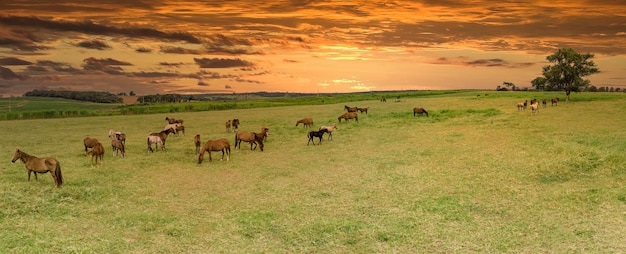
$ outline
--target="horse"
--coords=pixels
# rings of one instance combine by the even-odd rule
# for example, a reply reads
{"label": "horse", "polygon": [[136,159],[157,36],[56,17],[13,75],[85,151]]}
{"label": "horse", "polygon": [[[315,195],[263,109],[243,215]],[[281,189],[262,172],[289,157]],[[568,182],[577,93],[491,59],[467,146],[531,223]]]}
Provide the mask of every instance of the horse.
{"label": "horse", "polygon": [[[159,135],[149,135],[147,139],[147,143],[148,149],[150,152],[154,152],[154,150],[157,150],[157,152],[160,144],[161,148],[161,149],[163,152],[165,148],[164,143]],[[155,144],[155,149],[152,148],[152,144]]]}
{"label": "horse", "polygon": [[108,135],[109,137],[113,139],[114,138],[120,141],[125,144],[126,136],[124,133],[110,129]]}
{"label": "horse", "polygon": [[231,130],[231,120],[227,120],[229,121],[225,122],[226,132],[230,132]]}
{"label": "horse", "polygon": [[380,100],[380,102],[386,102],[386,98],[384,97],[383,96]]}
{"label": "horse", "polygon": [[221,160],[225,159],[224,158],[224,154],[226,153],[227,157],[227,161],[229,161],[231,152],[229,141],[225,138],[220,138],[222,139],[214,140],[207,140],[207,142],[201,147],[198,159],[198,164],[201,164],[203,160],[204,154],[206,152],[208,152],[209,156],[209,162],[213,161],[212,160],[211,153],[213,151],[222,151],[222,156]]}
{"label": "horse", "polygon": [[174,130],[170,128],[169,128],[157,133],[151,133],[150,136],[159,136],[161,140],[162,146],[162,150],[166,149],[165,148],[166,140],[169,134],[174,132]]}
{"label": "horse", "polygon": [[542,103],[543,108],[546,108],[547,106],[547,101],[548,100],[544,99],[543,98]]}
{"label": "horse", "polygon": [[345,119],[346,123],[349,119],[355,119],[357,123],[358,121],[358,114],[355,112],[347,112],[338,117],[338,121],[341,122],[341,119]]}
{"label": "horse", "polygon": [[329,131],[326,129],[321,129],[317,131],[310,131],[308,134],[308,138],[307,147],[311,141],[315,146],[314,140],[314,137],[318,137],[319,139],[318,145],[319,144],[321,144],[324,132],[325,133]]}
{"label": "horse", "polygon": [[296,127],[297,126],[302,123],[305,128],[307,127],[311,127],[313,124],[313,119],[311,118],[304,118],[300,120],[299,119],[296,123]]}
{"label": "horse", "polygon": [[359,107],[350,107],[346,105],[345,104],[344,109],[348,112],[357,112],[357,108]]}
{"label": "horse", "polygon": [[178,137],[180,131],[181,133],[182,131],[183,137],[185,134],[185,127],[182,125],[178,125],[180,126],[177,126],[175,130],[175,133]]}
{"label": "horse", "polygon": [[118,156],[116,155],[121,152],[122,157],[124,158],[125,156],[125,147],[123,143],[119,140],[115,139],[112,139],[111,142],[112,149],[115,154],[114,155],[114,156]]}
{"label": "horse", "polygon": [[532,104],[531,105],[531,111],[533,115],[538,113],[538,111],[539,105],[537,101],[536,101]]}
{"label": "horse", "polygon": [[176,133],[176,131],[179,126],[179,124],[175,123],[173,124],[167,124],[163,129],[164,131],[170,129],[171,131],[171,133]]}
{"label": "horse", "polygon": [[554,98],[552,99],[551,100],[552,106],[558,106],[559,98]]}
{"label": "horse", "polygon": [[524,103],[522,102],[518,103],[517,104],[517,110],[519,111],[523,111],[525,110]]}
{"label": "horse", "polygon": [[97,139],[88,137],[85,137],[83,141],[85,150],[86,153],[88,150],[88,148],[92,148],[98,144],[100,142]]}
{"label": "horse", "polygon": [[[257,145],[257,141],[261,151],[263,151],[264,147],[263,141],[269,130],[268,128],[264,127],[263,127],[261,132],[260,133],[250,132],[237,132],[235,136],[235,148],[237,148],[241,149],[240,146],[241,142],[244,141],[250,143],[251,150],[252,150],[256,149]],[[253,149],[253,145],[254,143],[254,147]]]}
{"label": "horse", "polygon": [[201,145],[202,145],[201,142],[201,138],[199,134],[198,134],[194,136],[194,143],[196,148],[195,153],[198,154],[199,154]]}
{"label": "horse", "polygon": [[369,107],[363,108],[357,107],[357,110],[361,113],[365,112],[367,115]]}
{"label": "horse", "polygon": [[37,179],[37,173],[45,173],[50,172],[53,178],[55,187],[60,187],[63,183],[63,178],[60,163],[57,159],[51,157],[47,157],[39,158],[35,156],[30,155],[24,152],[17,148],[12,159],[12,163],[15,163],[18,159],[22,161],[24,165],[28,172],[28,181],[30,181],[31,175],[31,171],[35,176],[36,181]]}
{"label": "horse", "polygon": [[319,127],[318,131],[319,130],[326,129],[329,135],[328,140],[332,140],[332,132],[336,129],[338,129],[336,123],[332,123],[334,124],[331,126],[323,126]]}
{"label": "horse", "polygon": [[428,112],[423,108],[418,108],[416,107],[413,109],[414,117],[418,114],[423,115],[421,114],[425,114],[428,118]]}
{"label": "horse", "polygon": [[231,121],[233,131],[236,131],[234,132],[238,131],[238,126],[239,128],[240,123],[239,119],[236,118],[232,120],[232,123]]}
{"label": "horse", "polygon": [[[103,159],[105,151],[104,146],[101,144],[103,143],[98,142],[92,149],[87,152],[87,156],[88,154],[91,158],[91,163],[92,167],[93,165],[98,164],[98,160],[100,160],[100,164],[103,164]],[[94,163],[94,158],[95,160],[95,164]]]}
{"label": "horse", "polygon": [[184,120],[180,119],[170,118],[171,117],[166,117],[165,120],[168,121],[169,124],[183,124]]}

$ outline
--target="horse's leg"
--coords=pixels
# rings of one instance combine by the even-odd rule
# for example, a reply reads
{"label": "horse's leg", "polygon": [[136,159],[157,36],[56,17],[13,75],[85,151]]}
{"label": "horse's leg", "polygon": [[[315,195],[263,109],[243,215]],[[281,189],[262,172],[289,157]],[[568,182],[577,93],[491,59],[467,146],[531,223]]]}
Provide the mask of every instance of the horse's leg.
{"label": "horse's leg", "polygon": [[213,161],[212,160],[211,151],[213,149],[207,149],[209,156],[209,162]]}
{"label": "horse's leg", "polygon": [[226,149],[224,148],[221,149],[222,155],[221,160],[219,161],[223,161],[225,152],[224,150]]}

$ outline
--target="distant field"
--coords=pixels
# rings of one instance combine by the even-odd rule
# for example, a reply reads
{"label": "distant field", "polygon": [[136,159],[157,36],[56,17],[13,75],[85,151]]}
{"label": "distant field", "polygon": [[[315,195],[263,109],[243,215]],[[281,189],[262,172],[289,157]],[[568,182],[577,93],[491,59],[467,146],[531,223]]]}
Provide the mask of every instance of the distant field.
{"label": "distant field", "polygon": [[[12,253],[303,253],[428,253],[477,252],[550,253],[559,252],[621,253],[626,252],[626,112],[626,93],[572,93],[572,101],[565,102],[563,93],[521,92],[471,92],[401,98],[397,103],[390,97],[385,104],[376,98],[337,103],[192,112],[2,121],[8,133],[0,143],[0,153],[5,158],[0,169],[0,249]],[[264,125],[271,130],[264,151],[250,151],[247,143],[242,143],[242,150],[233,150],[231,161],[219,161],[220,154],[213,154],[214,161],[197,165],[192,136],[200,134],[203,140],[225,137],[233,142],[234,134],[225,132],[224,121],[239,117],[242,131],[259,131]],[[28,182],[22,162],[10,163],[15,147],[36,156],[53,156],[61,162],[66,184],[56,190],[48,173]],[[321,145],[307,145],[307,131],[336,122],[345,105],[369,107],[369,114],[361,114],[358,122],[340,122],[331,142],[325,139]],[[161,130],[166,123],[165,116],[185,119],[186,135],[168,137],[166,151],[151,153],[146,149],[146,138],[149,133]],[[107,147],[104,165],[92,166],[83,151],[82,140],[86,136],[98,138]],[[533,116],[529,109],[519,113],[514,105],[526,99],[561,97],[559,106],[542,108]],[[112,157],[107,132],[111,128],[128,134],[126,158]],[[315,128],[294,127],[296,121],[305,117],[313,117]],[[425,107],[431,117],[413,117],[412,107]]]}

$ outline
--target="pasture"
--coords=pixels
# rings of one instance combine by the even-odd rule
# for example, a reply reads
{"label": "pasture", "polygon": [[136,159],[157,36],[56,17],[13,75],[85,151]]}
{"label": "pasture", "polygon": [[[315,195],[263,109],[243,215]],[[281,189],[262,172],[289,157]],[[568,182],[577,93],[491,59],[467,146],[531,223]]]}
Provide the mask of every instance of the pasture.
{"label": "pasture", "polygon": [[[182,252],[203,253],[319,253],[548,252],[626,252],[626,94],[572,94],[572,101],[565,102],[563,93],[519,92],[490,92],[490,96],[476,96],[476,92],[403,99],[399,102],[371,100],[309,106],[293,106],[182,113],[3,121],[5,132],[0,143],[0,153],[4,159],[0,169],[0,250],[16,253],[178,253]],[[63,171],[63,186],[56,189],[49,173],[27,182],[26,170],[21,162],[10,163],[16,147],[38,157],[50,156],[59,160]],[[359,121],[340,122],[330,141],[325,134],[322,145],[307,145],[307,133],[321,126],[335,124],[345,105],[369,107],[369,114],[359,114]],[[270,129],[264,149],[251,151],[248,144],[234,150],[234,133],[225,131],[225,120],[240,118],[239,130],[259,132],[263,126]],[[193,138],[199,133],[203,143],[210,139],[228,138],[232,147],[230,161],[220,161],[220,151],[198,166]],[[148,152],[146,140],[149,133],[161,131],[166,124],[165,117],[183,118],[187,135],[169,136],[165,151]],[[81,141],[87,136],[99,139],[105,146],[104,164],[92,166]],[[557,107],[540,107],[538,114],[517,111],[516,104],[525,100],[557,97],[562,97]],[[109,128],[126,133],[126,158],[113,157],[108,136]],[[294,127],[294,121],[311,116],[316,124],[312,128]],[[424,107],[430,116],[413,116],[413,107]]]}

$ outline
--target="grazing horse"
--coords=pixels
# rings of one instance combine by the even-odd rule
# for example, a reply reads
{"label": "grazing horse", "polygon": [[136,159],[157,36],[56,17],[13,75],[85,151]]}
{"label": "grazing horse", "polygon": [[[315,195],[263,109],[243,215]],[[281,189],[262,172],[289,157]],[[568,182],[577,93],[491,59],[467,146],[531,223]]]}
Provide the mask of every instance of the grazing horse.
{"label": "grazing horse", "polygon": [[[92,149],[87,152],[87,156],[88,154],[91,158],[91,162],[92,166],[99,163],[98,162],[98,160],[100,160],[100,164],[103,164],[103,159],[105,151],[104,146],[103,147],[102,143],[98,142]],[[94,158],[95,160],[95,164],[94,163]]]}
{"label": "grazing horse", "polygon": [[538,111],[539,105],[537,101],[536,101],[532,104],[531,105],[531,111],[533,115],[538,113]]}
{"label": "grazing horse", "polygon": [[346,123],[349,119],[355,119],[357,123],[358,121],[358,114],[355,112],[347,112],[338,117],[338,121],[341,122],[341,119],[345,119]]}
{"label": "grazing horse", "polygon": [[100,142],[97,139],[88,137],[85,137],[83,141],[85,150],[86,153],[88,150],[88,148],[92,148],[98,144]]}
{"label": "grazing horse", "polygon": [[234,132],[238,131],[238,126],[239,128],[240,123],[239,119],[236,118],[232,120],[232,123],[231,121],[233,131],[236,131]]}
{"label": "grazing horse", "polygon": [[21,150],[17,148],[12,159],[12,164],[19,159],[23,162],[28,172],[28,181],[30,181],[31,175],[31,171],[35,176],[36,181],[37,179],[37,173],[45,173],[50,172],[53,178],[55,187],[60,187],[63,183],[63,178],[61,169],[60,162],[54,158],[50,157],[46,157],[40,158],[33,156],[21,151]]}
{"label": "grazing horse", "polygon": [[165,148],[166,140],[169,134],[174,132],[176,130],[174,130],[170,128],[157,133],[151,133],[150,136],[159,136],[161,140],[162,146],[162,150],[166,149]]}
{"label": "grazing horse", "polygon": [[183,124],[184,120],[180,119],[170,118],[171,117],[166,117],[165,120],[168,121],[169,124]]}
{"label": "grazing horse", "polygon": [[313,119],[311,118],[304,118],[300,120],[299,119],[296,123],[296,126],[300,125],[298,124],[303,124],[304,128],[313,126]]}
{"label": "grazing horse", "polygon": [[367,115],[369,107],[363,108],[357,107],[357,110],[361,113],[365,112]]}
{"label": "grazing horse", "polygon": [[521,103],[517,103],[517,111],[525,111],[525,107],[523,102],[519,102]]}
{"label": "grazing horse", "polygon": [[357,112],[357,108],[359,107],[350,107],[346,105],[345,104],[344,109],[348,112]]}
{"label": "grazing horse", "polygon": [[418,108],[416,107],[413,109],[414,117],[418,114],[423,115],[421,114],[425,114],[428,118],[428,112],[423,108]]}
{"label": "grazing horse", "polygon": [[115,154],[114,155],[114,156],[118,156],[116,155],[121,152],[122,158],[126,157],[125,156],[125,147],[123,143],[119,140],[115,139],[112,139],[111,142],[112,149]]}
{"label": "grazing horse", "polygon": [[559,98],[554,98],[552,99],[551,100],[552,106],[558,106]]}
{"label": "grazing horse", "polygon": [[225,122],[226,132],[230,132],[231,130],[231,120],[227,120],[229,121]]}
{"label": "grazing horse", "polygon": [[[241,149],[240,145],[242,141],[244,141],[250,143],[251,150],[252,150],[256,149],[257,145],[257,141],[261,151],[263,151],[264,147],[263,141],[264,137],[268,134],[269,129],[265,127],[263,127],[261,132],[260,133],[250,132],[237,132],[235,136],[235,148],[237,148]],[[253,149],[253,145],[254,143],[254,147]]]}
{"label": "grazing horse", "polygon": [[546,108],[547,106],[547,101],[548,100],[544,99],[543,98],[542,103],[543,108]]}
{"label": "grazing horse", "polygon": [[[154,152],[156,149],[158,152],[159,145],[161,146],[161,150],[164,151],[165,147],[163,142],[160,136],[156,135],[149,135],[147,139],[147,143],[148,149],[150,152]],[[155,146],[155,149],[152,148],[152,144],[156,145]]]}
{"label": "grazing horse", "polygon": [[332,132],[336,129],[338,129],[336,123],[332,123],[334,124],[331,126],[321,126],[318,130],[326,129],[329,135],[328,140],[332,140]]}
{"label": "grazing horse", "polygon": [[202,143],[201,145],[201,138],[199,134],[198,134],[194,136],[194,142],[196,150],[195,150],[196,152],[194,153],[199,154]]}
{"label": "grazing horse", "polygon": [[319,144],[321,144],[324,132],[325,133],[329,131],[326,129],[321,129],[317,131],[310,131],[308,134],[308,138],[307,147],[311,141],[315,146],[314,140],[314,137],[318,137],[319,139],[318,145]]}
{"label": "grazing horse", "polygon": [[200,150],[198,160],[198,164],[201,164],[203,160],[204,154],[206,152],[208,152],[209,156],[209,162],[213,161],[212,160],[211,153],[213,151],[222,151],[222,156],[221,160],[225,159],[224,158],[224,154],[228,155],[227,156],[227,161],[229,161],[231,152],[229,141],[225,138],[220,138],[222,139],[214,140],[209,140],[204,144]]}

